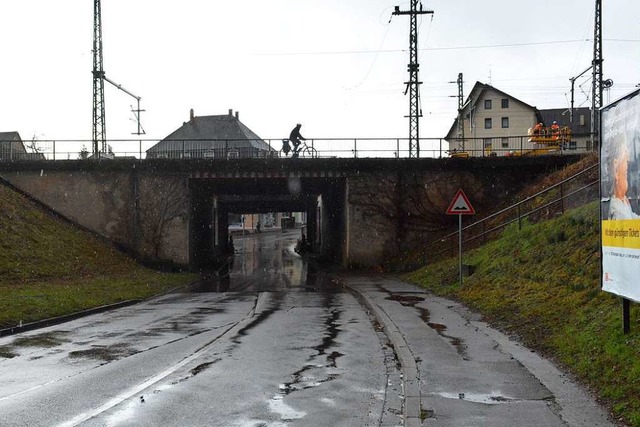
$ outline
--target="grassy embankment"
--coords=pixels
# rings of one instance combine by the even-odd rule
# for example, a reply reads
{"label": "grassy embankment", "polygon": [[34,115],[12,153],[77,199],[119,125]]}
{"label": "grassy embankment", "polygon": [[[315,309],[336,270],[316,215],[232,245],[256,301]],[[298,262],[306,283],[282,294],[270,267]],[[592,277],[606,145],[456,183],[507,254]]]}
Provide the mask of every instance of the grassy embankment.
{"label": "grassy embankment", "polygon": [[161,273],[144,268],[103,241],[52,216],[40,209],[23,196],[0,183],[0,328],[15,326],[21,322],[26,323],[126,300],[146,298],[193,280],[194,275]]}
{"label": "grassy embankment", "polygon": [[557,361],[569,369],[608,406],[616,418],[630,425],[640,426],[640,317],[640,305],[631,304],[631,334],[624,335],[622,329],[622,306],[620,298],[600,290],[599,218],[598,204],[595,202],[569,212],[559,218],[535,224],[527,224],[520,231],[517,224],[513,224],[503,232],[500,238],[464,255],[464,262],[476,266],[475,274],[465,279],[463,287],[458,287],[458,261],[456,257],[429,265],[406,275],[407,279],[437,294],[455,299],[484,314],[489,322],[516,336],[526,345]]}

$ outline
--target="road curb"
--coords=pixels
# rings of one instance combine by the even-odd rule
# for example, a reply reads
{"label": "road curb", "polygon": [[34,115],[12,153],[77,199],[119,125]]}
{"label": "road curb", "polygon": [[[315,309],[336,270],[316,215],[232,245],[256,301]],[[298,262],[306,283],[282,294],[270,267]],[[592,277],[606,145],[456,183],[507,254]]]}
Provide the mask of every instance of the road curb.
{"label": "road curb", "polygon": [[191,282],[188,284],[179,286],[158,294],[142,299],[136,299],[128,300],[92,308],[60,316],[23,324],[8,328],[0,329],[0,337],[3,337],[55,325],[78,319],[89,315],[96,314],[129,306],[163,296],[189,286],[195,282]]}
{"label": "road curb", "polygon": [[66,322],[90,315],[99,313],[132,305],[142,302],[144,300],[136,299],[97,307],[61,316],[23,324],[8,328],[0,329],[0,337],[2,337],[33,330]]}
{"label": "road curb", "polygon": [[374,316],[382,325],[386,334],[393,345],[395,351],[402,368],[403,378],[403,388],[405,400],[403,411],[404,427],[419,427],[422,425],[421,410],[420,380],[416,363],[414,358],[401,333],[395,324],[382,308],[377,305],[367,296],[355,287],[345,284],[343,285],[357,296],[373,314]]}

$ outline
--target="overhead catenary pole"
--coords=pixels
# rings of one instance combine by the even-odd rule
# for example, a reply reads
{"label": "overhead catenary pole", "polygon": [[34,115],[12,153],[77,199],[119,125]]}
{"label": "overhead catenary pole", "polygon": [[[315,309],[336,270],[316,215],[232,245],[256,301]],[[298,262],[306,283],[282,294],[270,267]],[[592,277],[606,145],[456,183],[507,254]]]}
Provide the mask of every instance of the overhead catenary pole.
{"label": "overhead catenary pole", "polygon": [[570,112],[570,123],[573,124],[574,108],[574,91],[575,81],[580,77],[586,73],[587,71],[591,70],[592,66],[589,66],[589,67],[579,74],[577,76],[570,78],[571,84],[571,91]]}
{"label": "overhead catenary pole", "polygon": [[595,149],[595,142],[599,128],[599,110],[602,105],[603,83],[603,72],[602,65],[603,61],[602,52],[602,0],[595,0],[594,40],[592,70],[592,100],[591,123],[591,143],[592,149]]}
{"label": "overhead catenary pole", "polygon": [[464,121],[463,108],[464,104],[463,83],[463,73],[459,73],[456,81],[458,89],[458,96],[457,94],[458,102],[458,116],[457,135],[460,139],[462,143],[458,146],[464,153],[465,149]]}
{"label": "overhead catenary pole", "polygon": [[132,109],[137,122],[137,131],[134,135],[140,135],[145,134],[144,128],[142,129],[140,117],[140,113],[146,111],[140,109],[140,105],[141,97],[138,96],[129,91],[119,84],[106,77],[105,73],[102,73],[103,79],[118,89],[124,92],[134,98],[137,102],[137,109]]}
{"label": "overhead catenary pole", "polygon": [[434,12],[430,10],[423,10],[422,3],[420,3],[420,8],[418,11],[418,0],[411,0],[411,9],[407,11],[401,11],[399,6],[396,6],[392,15],[410,15],[410,60],[408,66],[409,76],[409,80],[406,84],[405,96],[409,91],[409,157],[419,157],[420,146],[419,139],[419,119],[421,115],[419,99],[419,87],[420,83],[419,78],[418,47],[418,36],[417,15],[426,14],[433,14]]}
{"label": "overhead catenary pole", "polygon": [[104,87],[104,74],[103,65],[102,42],[101,9],[101,5],[100,0],[94,0],[94,23],[93,46],[93,115],[92,138],[92,145],[93,157],[96,159],[100,157],[100,152],[106,153],[106,135],[105,112]]}

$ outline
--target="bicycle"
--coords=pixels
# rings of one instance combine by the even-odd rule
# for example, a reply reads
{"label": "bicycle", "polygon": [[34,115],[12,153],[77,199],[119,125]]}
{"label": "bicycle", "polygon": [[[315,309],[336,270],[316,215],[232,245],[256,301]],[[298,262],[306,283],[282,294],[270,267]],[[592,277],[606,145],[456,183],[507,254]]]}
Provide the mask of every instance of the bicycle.
{"label": "bicycle", "polygon": [[280,151],[280,157],[289,157],[289,153],[291,153],[291,158],[317,158],[318,156],[316,149],[307,145],[305,140],[302,140],[296,149],[291,148],[289,144],[290,141],[287,139],[283,139],[283,147]]}

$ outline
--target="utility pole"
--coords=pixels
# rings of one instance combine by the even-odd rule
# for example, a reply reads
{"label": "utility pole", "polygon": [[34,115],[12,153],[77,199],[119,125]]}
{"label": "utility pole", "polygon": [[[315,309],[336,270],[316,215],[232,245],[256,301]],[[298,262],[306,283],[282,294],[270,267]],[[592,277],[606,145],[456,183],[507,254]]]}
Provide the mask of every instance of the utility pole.
{"label": "utility pole", "polygon": [[419,157],[420,146],[419,145],[419,119],[422,115],[419,106],[419,86],[422,82],[419,81],[418,44],[417,15],[426,14],[433,14],[434,12],[430,10],[423,10],[422,3],[420,3],[420,8],[418,11],[418,0],[411,0],[411,9],[407,11],[401,11],[399,6],[395,6],[395,9],[392,15],[410,15],[410,61],[408,65],[409,76],[409,80],[406,84],[405,96],[408,91],[410,95],[409,130],[409,157]]}
{"label": "utility pole", "polygon": [[457,94],[458,102],[458,112],[457,135],[460,143],[459,147],[463,152],[465,149],[464,121],[463,108],[464,103],[463,86],[463,73],[459,73],[458,76],[457,81],[449,83],[457,83],[458,91],[458,96]]}
{"label": "utility pole", "polygon": [[595,140],[600,137],[595,135],[600,130],[599,121],[599,108],[602,107],[603,83],[603,74],[602,65],[603,61],[602,54],[602,17],[601,12],[602,4],[602,0],[596,0],[595,5],[594,41],[592,69],[592,100],[591,123],[591,149],[595,148]]}
{"label": "utility pole", "polygon": [[95,159],[99,158],[101,152],[106,154],[106,134],[105,113],[104,90],[104,74],[103,65],[102,42],[101,9],[100,0],[94,0],[94,26],[93,49],[93,126],[92,131],[93,151],[93,155]]}

